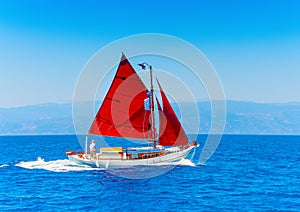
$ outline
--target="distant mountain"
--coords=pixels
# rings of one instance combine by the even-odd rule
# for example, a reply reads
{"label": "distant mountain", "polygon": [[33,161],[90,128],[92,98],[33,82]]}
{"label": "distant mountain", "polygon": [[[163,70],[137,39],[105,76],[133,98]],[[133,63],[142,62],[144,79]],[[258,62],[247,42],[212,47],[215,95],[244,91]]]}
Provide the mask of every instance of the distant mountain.
{"label": "distant mountain", "polygon": [[[227,107],[225,133],[228,134],[282,134],[286,135],[293,134],[300,134],[300,103],[294,103],[270,104],[249,102],[231,101],[227,101]],[[75,134],[73,123],[72,112],[72,104],[50,104],[45,104],[22,107],[10,108],[0,108],[0,135],[43,134]],[[200,133],[208,133],[210,128],[211,120],[211,107],[210,102],[197,102],[200,114]],[[189,134],[195,131],[194,127],[191,123],[197,121],[196,117],[192,109],[193,104],[187,103],[181,103],[181,110],[184,111],[185,117],[183,124]],[[77,129],[82,133],[87,131],[92,121],[93,117],[88,117],[79,122]],[[175,111],[179,112],[178,108],[175,104]],[[82,113],[82,118],[86,115]]]}
{"label": "distant mountain", "polygon": [[46,104],[27,106],[23,107],[9,108],[0,108],[0,134],[8,135],[37,134],[67,134],[74,133],[74,130],[72,118],[72,104],[59,104],[49,103],[51,104]]}
{"label": "distant mountain", "polygon": [[247,102],[231,101],[227,101],[227,123],[225,129],[225,133],[236,134],[288,134],[300,134],[300,103],[259,103]]}
{"label": "distant mountain", "polygon": [[[300,134],[300,103],[260,103],[237,101],[226,101],[226,117],[225,134],[278,134],[289,135]],[[197,104],[200,114],[200,133],[209,133],[211,122],[211,112],[211,106],[210,102],[198,102]],[[183,123],[186,129],[191,129],[194,127],[190,124],[196,119],[192,111],[188,115],[188,120]],[[182,107],[182,111],[191,111],[191,104],[186,102]],[[175,109],[178,114],[179,109]]]}

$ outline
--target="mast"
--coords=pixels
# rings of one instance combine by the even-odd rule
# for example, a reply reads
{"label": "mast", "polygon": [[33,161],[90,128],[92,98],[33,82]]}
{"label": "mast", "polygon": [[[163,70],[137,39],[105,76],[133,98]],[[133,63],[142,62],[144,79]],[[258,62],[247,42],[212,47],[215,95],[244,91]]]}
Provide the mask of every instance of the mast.
{"label": "mast", "polygon": [[88,152],[88,135],[86,135],[85,146],[85,154],[89,153]]}
{"label": "mast", "polygon": [[154,95],[153,88],[152,71],[152,67],[150,64],[150,89],[151,97],[150,95],[151,99],[150,98],[151,102],[151,105],[150,103],[151,107],[151,138],[153,142],[154,146],[154,148],[156,148],[156,144],[155,131],[155,124],[154,107]]}

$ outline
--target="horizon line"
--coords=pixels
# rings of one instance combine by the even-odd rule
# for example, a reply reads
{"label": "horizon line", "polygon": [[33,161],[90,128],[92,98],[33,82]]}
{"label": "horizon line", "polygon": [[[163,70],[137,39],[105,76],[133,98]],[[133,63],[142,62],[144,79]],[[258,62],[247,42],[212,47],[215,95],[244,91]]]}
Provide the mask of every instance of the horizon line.
{"label": "horizon line", "polygon": [[[33,104],[19,105],[8,107],[4,106],[0,106],[0,109],[14,109],[27,107],[36,106],[56,105],[71,105],[74,103],[69,101],[67,102],[51,102],[39,103]],[[296,101],[278,102],[262,102],[250,100],[240,100],[226,99],[228,100],[224,100],[226,103],[229,102],[241,102],[245,103],[264,104],[300,104],[300,101]],[[204,99],[200,99],[195,101],[198,103],[199,102],[223,101],[223,100],[212,100]],[[84,101],[79,101],[75,103],[82,104],[80,103],[99,102],[103,101],[101,100],[97,100],[93,101],[83,100]],[[172,103],[193,103],[193,101],[179,101],[175,102],[169,101]]]}
{"label": "horizon line", "polygon": [[[195,134],[191,133],[187,133],[187,135],[201,135],[205,136],[212,135],[218,135],[227,136],[225,135],[233,136],[237,135],[242,136],[300,136],[300,134],[260,134],[242,133],[223,133],[225,134],[203,133]],[[0,134],[0,137],[19,136],[86,136],[86,134],[73,134],[69,133],[71,134]],[[101,136],[103,137],[105,137],[106,136]],[[98,135],[100,136],[102,135]]]}

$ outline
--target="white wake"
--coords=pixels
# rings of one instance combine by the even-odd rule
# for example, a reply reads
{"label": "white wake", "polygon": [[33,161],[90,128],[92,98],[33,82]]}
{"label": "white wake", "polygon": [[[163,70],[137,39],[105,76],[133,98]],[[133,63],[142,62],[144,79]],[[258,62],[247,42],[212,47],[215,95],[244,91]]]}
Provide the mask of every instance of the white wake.
{"label": "white wake", "polygon": [[176,165],[185,166],[192,166],[193,167],[197,165],[190,160],[188,159],[183,159],[185,158],[181,159],[178,163],[177,161],[178,164]]}
{"label": "white wake", "polygon": [[47,163],[43,158],[37,157],[39,158],[35,161],[31,161],[27,162],[22,161],[15,165],[15,166],[20,167],[27,169],[41,169],[56,172],[63,172],[78,171],[97,170],[103,170],[99,168],[94,168],[89,166],[76,164],[75,163],[71,163],[68,159],[60,160],[48,161]]}
{"label": "white wake", "polygon": [[7,164],[2,164],[1,166],[0,164],[0,168],[6,167],[10,165]]}

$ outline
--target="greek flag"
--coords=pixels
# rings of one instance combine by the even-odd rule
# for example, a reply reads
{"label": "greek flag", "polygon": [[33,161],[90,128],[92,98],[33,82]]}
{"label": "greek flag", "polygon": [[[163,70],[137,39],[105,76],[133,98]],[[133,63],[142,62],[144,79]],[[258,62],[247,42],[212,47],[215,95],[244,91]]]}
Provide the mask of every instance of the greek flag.
{"label": "greek flag", "polygon": [[150,99],[149,97],[145,99],[144,102],[144,109],[146,110],[150,110],[150,104],[151,106]]}

